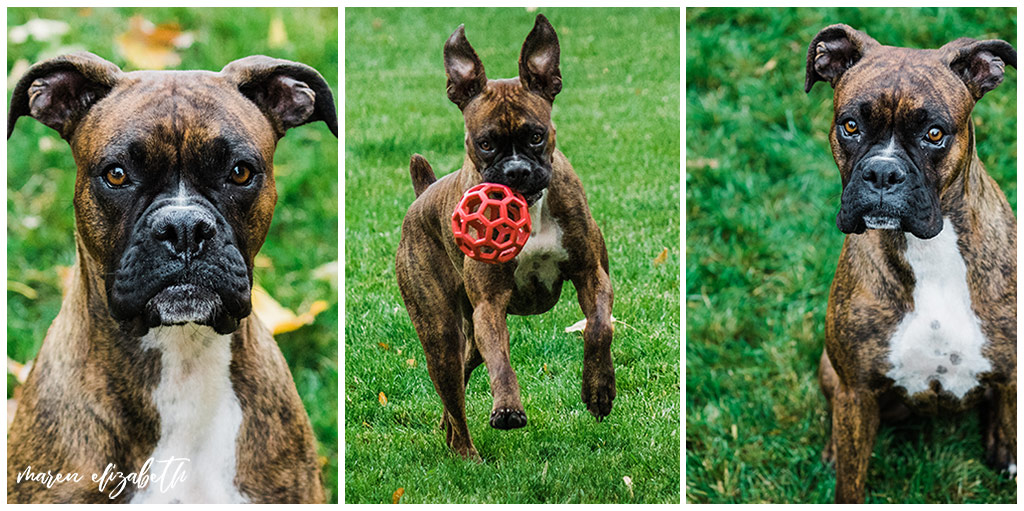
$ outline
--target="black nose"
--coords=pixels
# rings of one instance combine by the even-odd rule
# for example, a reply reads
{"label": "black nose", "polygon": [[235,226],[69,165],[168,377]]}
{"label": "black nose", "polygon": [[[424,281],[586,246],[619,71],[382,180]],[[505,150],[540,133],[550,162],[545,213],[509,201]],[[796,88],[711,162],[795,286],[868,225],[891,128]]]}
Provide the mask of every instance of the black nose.
{"label": "black nose", "polygon": [[531,171],[529,163],[519,160],[512,160],[504,166],[503,173],[508,185],[514,187],[514,188],[525,183]]}
{"label": "black nose", "polygon": [[897,165],[887,164],[877,164],[865,169],[862,177],[873,188],[880,191],[885,191],[898,185],[906,180],[907,175],[905,170],[901,167]]}
{"label": "black nose", "polygon": [[214,219],[201,210],[194,208],[168,207],[157,213],[153,223],[152,234],[155,240],[164,244],[174,254],[178,256],[192,257],[201,253],[205,242],[213,238],[216,233],[216,225]]}

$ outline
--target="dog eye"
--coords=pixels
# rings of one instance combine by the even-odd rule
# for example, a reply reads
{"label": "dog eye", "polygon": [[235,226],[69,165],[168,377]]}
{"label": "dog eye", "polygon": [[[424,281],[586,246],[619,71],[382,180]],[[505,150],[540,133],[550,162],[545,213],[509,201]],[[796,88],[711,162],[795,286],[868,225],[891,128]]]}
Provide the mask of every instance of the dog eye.
{"label": "dog eye", "polygon": [[237,185],[244,185],[250,182],[252,178],[253,172],[250,166],[244,163],[240,163],[234,166],[230,174],[230,180]]}
{"label": "dog eye", "polygon": [[530,140],[531,144],[536,145],[540,144],[543,140],[543,137],[541,133],[534,133],[531,138]]}
{"label": "dog eye", "polygon": [[859,128],[857,123],[853,120],[847,120],[843,125],[844,132],[848,135],[853,135],[857,133]]}
{"label": "dog eye", "polygon": [[486,140],[484,140],[479,142],[479,146],[481,150],[487,152],[487,151],[491,151],[493,149],[492,145]]}
{"label": "dog eye", "polygon": [[128,184],[128,177],[124,169],[116,165],[112,165],[104,172],[104,179],[109,186],[116,187],[121,187]]}
{"label": "dog eye", "polygon": [[943,131],[937,127],[932,127],[926,134],[928,140],[933,143],[937,144],[943,139],[944,135]]}

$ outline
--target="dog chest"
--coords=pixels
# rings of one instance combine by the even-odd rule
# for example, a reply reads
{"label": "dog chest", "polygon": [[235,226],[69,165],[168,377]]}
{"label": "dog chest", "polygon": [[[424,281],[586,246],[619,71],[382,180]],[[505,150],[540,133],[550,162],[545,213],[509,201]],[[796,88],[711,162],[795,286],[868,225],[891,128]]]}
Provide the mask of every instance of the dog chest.
{"label": "dog chest", "polygon": [[562,231],[552,215],[546,199],[547,190],[542,196],[529,210],[532,227],[530,237],[517,258],[517,265],[515,273],[516,287],[523,288],[527,287],[535,280],[545,287],[550,293],[556,281],[561,279],[559,264],[568,259],[568,253],[562,245]]}
{"label": "dog chest", "polygon": [[945,217],[942,231],[932,239],[922,240],[908,233],[905,257],[914,274],[913,309],[901,321],[890,340],[889,349],[890,370],[887,375],[910,396],[930,390],[934,382],[957,398],[962,398],[978,384],[978,375],[992,369],[991,363],[983,356],[982,347],[987,341],[981,329],[980,321],[972,309],[965,264],[957,245],[957,234],[949,219]]}
{"label": "dog chest", "polygon": [[[246,501],[235,487],[236,465],[236,443],[242,420],[242,410],[230,382],[229,367],[231,361],[230,336],[217,334],[209,327],[186,324],[154,328],[142,339],[143,347],[161,351],[161,375],[152,397],[160,417],[160,438],[151,456],[153,463],[150,473],[157,477],[162,475],[166,466],[166,480],[152,482],[133,497],[132,503],[238,503]],[[186,474],[171,487],[170,479],[178,466]]]}

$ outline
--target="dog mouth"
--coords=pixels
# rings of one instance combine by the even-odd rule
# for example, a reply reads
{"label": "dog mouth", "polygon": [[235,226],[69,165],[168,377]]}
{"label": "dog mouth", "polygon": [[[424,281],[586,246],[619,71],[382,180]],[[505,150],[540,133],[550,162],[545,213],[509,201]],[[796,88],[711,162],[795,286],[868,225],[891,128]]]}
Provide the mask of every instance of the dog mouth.
{"label": "dog mouth", "polygon": [[157,293],[144,306],[142,315],[148,328],[193,323],[212,327],[219,333],[227,333],[236,329],[239,321],[227,313],[220,295],[210,288],[193,284],[174,284]]}
{"label": "dog mouth", "polygon": [[901,223],[900,219],[891,216],[877,215],[865,215],[863,218],[864,223],[868,229],[891,230],[896,230],[900,228]]}

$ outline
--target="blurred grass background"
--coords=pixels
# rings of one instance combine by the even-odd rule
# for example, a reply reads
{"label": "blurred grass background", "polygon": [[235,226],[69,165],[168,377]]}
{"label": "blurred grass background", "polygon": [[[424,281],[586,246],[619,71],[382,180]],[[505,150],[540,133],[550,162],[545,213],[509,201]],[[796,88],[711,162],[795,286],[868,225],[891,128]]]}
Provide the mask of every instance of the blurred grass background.
{"label": "blurred grass background", "polygon": [[[832,113],[832,87],[819,82],[808,95],[803,90],[807,46],[818,30],[832,23],[847,23],[887,45],[936,48],[957,37],[999,38],[1016,45],[1017,16],[1014,8],[848,9],[695,9],[686,10],[687,199],[686,358],[686,501],[691,502],[825,502],[833,500],[834,472],[819,461],[830,426],[815,374],[824,342],[823,326],[829,287],[843,239],[834,222],[842,185],[826,139]],[[867,502],[1016,502],[1016,484],[986,467],[977,413],[882,426],[868,474]],[[982,99],[974,110],[978,155],[1016,210],[1017,126],[1017,71],[1007,67],[1005,83]]]}
{"label": "blurred grass background", "polygon": [[[439,176],[459,168],[465,155],[463,117],[446,96],[441,47],[461,22],[491,78],[515,77],[519,52],[538,12],[524,9],[346,9],[346,379],[345,383],[346,503],[391,502],[401,487],[400,502],[679,502],[679,374],[679,9],[542,9],[559,35],[564,88],[554,102],[553,120],[558,127],[558,146],[569,158],[586,188],[590,208],[607,241],[615,296],[614,314],[618,321],[612,348],[619,392],[610,417],[597,424],[580,401],[582,335],[563,330],[582,318],[572,286],[567,284],[556,308],[542,316],[510,317],[512,367],[516,370],[530,424],[516,431],[495,431],[487,423],[492,402],[484,366],[475,371],[467,392],[469,427],[484,464],[466,463],[449,452],[438,425],[443,407],[427,373],[422,350],[399,294],[393,268],[402,219],[414,196],[408,172],[409,157],[416,151],[426,156]],[[666,249],[665,263],[653,262]]]}
{"label": "blurred grass background", "polygon": [[[296,311],[306,311],[314,300],[326,300],[330,306],[308,327],[275,336],[290,366],[300,395],[311,418],[323,464],[323,476],[329,503],[338,501],[337,413],[338,393],[337,335],[338,331],[337,244],[338,227],[337,140],[321,122],[290,130],[278,145],[274,164],[279,203],[254,278],[282,305]],[[155,24],[176,23],[195,39],[189,47],[177,50],[182,64],[171,68],[219,70],[230,61],[255,53],[302,62],[318,70],[338,95],[338,9],[291,8],[198,9],[192,8],[7,8],[7,30],[36,18],[67,22],[71,30],[22,43],[8,42],[8,95],[21,72],[12,77],[12,68],[75,50],[88,50],[128,70],[134,69],[116,40],[131,28],[131,17],[138,15]],[[69,147],[56,132],[26,117],[8,142],[7,203],[8,277],[7,356],[22,363],[34,357],[61,303],[61,290],[57,267],[74,265],[73,213],[72,196],[76,171]],[[11,398],[15,379],[8,377],[8,394]],[[326,272],[314,272],[332,261]]]}

